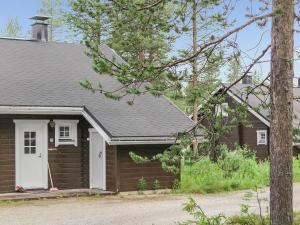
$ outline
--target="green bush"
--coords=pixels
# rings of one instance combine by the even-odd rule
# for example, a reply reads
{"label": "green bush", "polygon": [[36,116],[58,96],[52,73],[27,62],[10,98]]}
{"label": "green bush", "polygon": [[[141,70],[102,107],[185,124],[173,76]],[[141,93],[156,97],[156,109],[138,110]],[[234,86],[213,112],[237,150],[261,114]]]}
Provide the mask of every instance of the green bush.
{"label": "green bush", "polygon": [[159,189],[160,189],[160,183],[158,179],[155,179],[153,183],[153,190],[155,190],[155,191]]}
{"label": "green bush", "polygon": [[147,189],[147,183],[144,177],[141,177],[138,181],[137,185],[137,189],[139,193],[141,193]]}
{"label": "green bush", "polygon": [[180,181],[178,179],[174,179],[172,183],[172,190],[175,191],[176,191],[180,189]]}
{"label": "green bush", "polygon": [[[190,193],[209,193],[247,189],[252,189],[258,187],[264,187],[269,185],[269,161],[257,161],[254,154],[246,148],[237,147],[235,151],[230,151],[227,147],[223,146],[221,148],[220,156],[217,162],[213,162],[207,157],[203,157],[192,163],[185,163],[182,168],[180,191]],[[300,160],[294,157],[293,164],[294,181],[300,181]]]}

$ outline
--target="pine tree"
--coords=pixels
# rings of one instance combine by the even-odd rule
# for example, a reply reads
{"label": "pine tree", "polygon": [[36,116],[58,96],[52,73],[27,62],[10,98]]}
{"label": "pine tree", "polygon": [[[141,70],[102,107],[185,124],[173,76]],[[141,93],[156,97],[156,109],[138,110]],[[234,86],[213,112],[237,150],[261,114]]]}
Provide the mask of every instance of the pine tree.
{"label": "pine tree", "polygon": [[56,41],[61,39],[63,31],[62,30],[65,20],[63,14],[64,16],[64,13],[62,9],[62,1],[60,0],[42,0],[42,6],[40,10],[39,9],[39,13],[50,17],[49,22],[49,41]]}
{"label": "pine tree", "polygon": [[240,55],[233,55],[235,56],[231,58],[229,62],[229,66],[228,73],[226,81],[229,83],[233,83],[234,82],[241,76],[242,72],[241,68]]}
{"label": "pine tree", "polygon": [[18,18],[11,19],[13,18],[9,19],[3,32],[2,31],[3,36],[10,37],[14,38],[19,37],[21,36],[21,32],[22,28],[17,19]]}
{"label": "pine tree", "polygon": [[272,19],[272,39],[271,62],[271,111],[270,134],[270,161],[271,165],[270,172],[270,205],[271,225],[293,225],[293,179],[292,166],[293,132],[293,62],[294,42],[293,38],[294,20],[294,0],[273,0],[273,5],[274,15]]}

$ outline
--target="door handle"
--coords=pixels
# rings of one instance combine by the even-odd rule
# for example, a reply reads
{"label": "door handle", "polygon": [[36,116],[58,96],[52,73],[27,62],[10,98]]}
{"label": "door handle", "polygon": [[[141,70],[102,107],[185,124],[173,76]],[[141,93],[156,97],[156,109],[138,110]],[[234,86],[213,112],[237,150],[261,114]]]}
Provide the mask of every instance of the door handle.
{"label": "door handle", "polygon": [[42,156],[42,154],[40,152],[38,156],[40,159]]}
{"label": "door handle", "polygon": [[100,159],[102,156],[102,152],[99,152],[99,155],[98,155]]}

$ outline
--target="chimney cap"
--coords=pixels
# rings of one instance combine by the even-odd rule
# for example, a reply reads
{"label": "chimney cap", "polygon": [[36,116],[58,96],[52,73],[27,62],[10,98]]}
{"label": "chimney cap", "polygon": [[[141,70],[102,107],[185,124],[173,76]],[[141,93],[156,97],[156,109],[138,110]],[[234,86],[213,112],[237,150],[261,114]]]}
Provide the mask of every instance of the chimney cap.
{"label": "chimney cap", "polygon": [[246,75],[242,78],[242,84],[246,84],[247,85],[252,84],[252,75],[248,74]]}
{"label": "chimney cap", "polygon": [[28,19],[34,20],[45,21],[51,18],[51,17],[44,15],[36,15],[31,17]]}

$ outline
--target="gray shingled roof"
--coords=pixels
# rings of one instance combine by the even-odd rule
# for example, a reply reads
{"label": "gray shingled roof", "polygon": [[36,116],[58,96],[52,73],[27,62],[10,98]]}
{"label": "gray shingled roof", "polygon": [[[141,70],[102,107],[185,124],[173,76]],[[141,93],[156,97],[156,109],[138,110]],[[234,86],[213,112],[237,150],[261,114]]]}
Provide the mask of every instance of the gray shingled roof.
{"label": "gray shingled roof", "polygon": [[[269,121],[270,113],[270,109],[268,108],[264,108],[260,107],[264,102],[264,105],[268,104],[270,100],[269,91],[266,87],[262,86],[260,86],[255,90],[256,94],[252,94],[248,95],[247,103],[267,120]],[[242,100],[245,101],[246,99],[247,88],[252,85],[239,83],[235,85],[230,89],[233,94],[234,94]],[[293,105],[294,116],[294,120],[293,122],[295,127],[299,127],[300,125],[300,103],[298,100],[294,100]],[[298,87],[294,87],[293,89],[294,93],[294,97],[300,97],[300,88]],[[222,84],[227,87],[230,84]],[[254,87],[253,84],[252,87]]]}
{"label": "gray shingled roof", "polygon": [[[20,40],[0,39],[0,105],[7,106],[74,106],[85,107],[96,119],[101,126],[105,128],[109,136],[114,137],[169,137],[194,125],[193,122],[170,102],[164,97],[155,97],[149,94],[137,97],[133,106],[129,106],[125,99],[121,101],[116,101],[109,99],[98,93],[94,94],[79,85],[79,81],[84,78],[96,81],[100,80],[105,89],[112,90],[120,85],[115,79],[109,76],[105,75],[100,76],[93,71],[90,60],[84,53],[84,46],[77,44],[54,43],[50,42],[46,43],[40,42]],[[104,46],[103,51],[109,57],[115,54],[112,50]]]}

